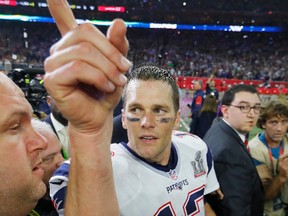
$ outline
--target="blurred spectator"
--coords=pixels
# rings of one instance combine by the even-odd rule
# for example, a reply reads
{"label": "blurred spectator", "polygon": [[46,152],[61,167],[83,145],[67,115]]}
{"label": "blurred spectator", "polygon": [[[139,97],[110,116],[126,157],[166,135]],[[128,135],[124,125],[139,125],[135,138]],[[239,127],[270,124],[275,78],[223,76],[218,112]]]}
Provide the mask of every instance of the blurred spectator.
{"label": "blurred spectator", "polygon": [[7,50],[4,54],[3,59],[3,63],[5,74],[7,74],[12,71],[12,69],[11,56],[10,56],[8,51]]}
{"label": "blurred spectator", "polygon": [[211,127],[212,123],[216,116],[217,105],[217,101],[215,97],[212,95],[207,95],[205,99],[202,107],[199,114],[193,118],[190,129],[190,133],[194,134],[198,136],[202,139],[210,127]]}
{"label": "blurred spectator", "polygon": [[50,107],[51,111],[51,112],[43,121],[51,125],[52,128],[55,133],[59,139],[62,145],[62,154],[65,160],[70,158],[70,143],[69,139],[67,125],[68,127],[68,121],[62,114],[59,110],[53,98],[49,95],[47,97],[47,101]]}
{"label": "blurred spectator", "polygon": [[258,127],[264,130],[264,131],[254,137],[249,143],[249,148],[265,190],[265,201],[264,209],[265,215],[281,216],[288,214],[287,206],[288,200],[288,138],[286,134],[288,127],[288,108],[287,101],[283,102],[277,101],[270,101],[261,112],[257,124]]}
{"label": "blurred spectator", "polygon": [[256,88],[252,86],[243,84],[241,85],[235,85],[230,89],[226,91],[222,99],[221,109],[223,116],[219,122],[214,124],[207,132],[203,139],[210,148],[213,155],[216,173],[225,198],[221,201],[214,199],[207,201],[211,204],[217,215],[226,216],[263,216],[264,202],[264,190],[255,166],[246,146],[246,134],[250,132],[256,124],[259,116],[261,102]]}
{"label": "blurred spectator", "polygon": [[206,83],[206,96],[209,95],[213,95],[216,99],[218,102],[219,98],[219,93],[217,89],[216,88],[215,81],[213,80],[214,74],[212,73]]}
{"label": "blurred spectator", "polygon": [[[204,99],[205,94],[203,88],[203,84],[202,80],[195,80],[193,84],[194,84],[194,88],[193,89],[195,90],[190,107],[191,111],[191,123],[194,119],[194,117],[198,116],[199,113],[202,107]],[[190,133],[191,131],[191,125],[190,123]]]}
{"label": "blurred spectator", "polygon": [[54,207],[49,194],[49,181],[53,174],[60,165],[64,160],[61,154],[61,144],[49,124],[36,119],[32,119],[32,124],[33,128],[47,140],[48,146],[45,150],[41,152],[41,155],[43,162],[41,165],[41,167],[44,171],[43,181],[47,188],[46,194],[39,200],[36,206],[28,216],[35,216],[39,215],[44,216],[58,216],[57,212]]}
{"label": "blurred spectator", "polygon": [[194,88],[193,89],[195,90],[192,101],[191,106],[191,117],[193,118],[194,115],[198,114],[202,107],[205,95],[203,88],[203,84],[202,80],[195,80],[193,84]]}

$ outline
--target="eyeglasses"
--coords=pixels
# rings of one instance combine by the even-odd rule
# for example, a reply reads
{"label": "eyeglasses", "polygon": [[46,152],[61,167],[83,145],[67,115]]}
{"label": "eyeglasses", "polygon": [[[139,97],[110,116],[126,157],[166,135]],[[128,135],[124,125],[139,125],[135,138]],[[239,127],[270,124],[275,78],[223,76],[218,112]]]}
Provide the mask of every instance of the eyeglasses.
{"label": "eyeglasses", "polygon": [[261,106],[260,105],[256,105],[252,107],[247,105],[240,105],[238,106],[230,104],[230,106],[232,106],[238,108],[239,108],[239,110],[243,113],[249,113],[251,110],[252,108],[254,111],[254,113],[259,114],[260,110],[261,110]]}

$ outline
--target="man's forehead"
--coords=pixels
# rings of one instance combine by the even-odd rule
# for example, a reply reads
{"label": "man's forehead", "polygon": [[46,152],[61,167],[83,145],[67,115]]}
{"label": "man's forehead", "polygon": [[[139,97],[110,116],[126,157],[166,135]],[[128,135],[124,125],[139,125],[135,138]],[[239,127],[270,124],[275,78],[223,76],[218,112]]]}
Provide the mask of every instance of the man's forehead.
{"label": "man's forehead", "polygon": [[130,82],[126,92],[126,105],[129,106],[139,105],[144,106],[154,106],[152,107],[159,106],[173,106],[173,104],[172,89],[170,85],[160,80],[138,80],[136,81]]}
{"label": "man's forehead", "polygon": [[0,113],[2,113],[2,115],[5,111],[5,115],[13,115],[17,114],[22,115],[27,114],[29,115],[33,113],[33,110],[31,106],[25,97],[8,96],[0,92]]}
{"label": "man's forehead", "polygon": [[5,74],[1,73],[0,74],[0,94],[10,95],[24,97],[24,94],[20,88],[8,77]]}
{"label": "man's forehead", "polygon": [[155,88],[160,87],[162,84],[166,86],[166,84],[169,88],[169,84],[165,82],[164,82],[161,80],[132,80],[129,82],[127,87],[132,88],[138,88],[144,86],[144,89],[147,85],[152,87]]}
{"label": "man's forehead", "polygon": [[[160,80],[133,80],[129,82],[129,83],[126,90],[126,97],[133,98],[134,96],[135,98],[138,93],[142,94],[146,92],[150,92],[151,94],[151,91],[155,93],[156,94],[160,92],[163,97],[169,95],[167,94],[171,94],[172,90],[171,86],[168,84]],[[145,94],[144,94],[144,95],[148,96]]]}
{"label": "man's forehead", "polygon": [[[23,92],[10,78],[5,75],[1,73],[0,74],[0,108],[1,112],[12,113],[23,113],[24,111],[28,113],[32,113],[32,108],[31,106],[25,97],[24,93]],[[9,109],[6,108],[9,107]]]}
{"label": "man's forehead", "polygon": [[268,121],[277,121],[288,120],[288,117],[279,115],[275,115],[271,116],[271,117],[266,120]]}
{"label": "man's forehead", "polygon": [[243,103],[259,103],[261,102],[259,97],[258,94],[249,92],[240,92],[236,93],[234,98],[234,102]]}

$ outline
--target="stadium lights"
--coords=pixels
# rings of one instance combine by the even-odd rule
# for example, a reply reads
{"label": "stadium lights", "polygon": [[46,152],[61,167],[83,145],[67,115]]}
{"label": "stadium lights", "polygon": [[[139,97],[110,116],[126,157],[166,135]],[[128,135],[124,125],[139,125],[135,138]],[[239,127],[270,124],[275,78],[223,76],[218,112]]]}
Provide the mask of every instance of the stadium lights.
{"label": "stadium lights", "polygon": [[[285,28],[277,26],[260,26],[228,25],[190,25],[184,24],[162,23],[155,23],[133,22],[125,22],[126,26],[130,28],[142,28],[165,29],[187,30],[198,31],[220,31],[243,32],[283,32]],[[41,22],[54,23],[54,19],[51,17],[34,16],[20,15],[14,15],[0,14],[0,20],[24,21],[25,22]],[[103,26],[110,26],[112,21],[90,20],[78,19],[77,20],[78,23],[90,22],[94,25]]]}

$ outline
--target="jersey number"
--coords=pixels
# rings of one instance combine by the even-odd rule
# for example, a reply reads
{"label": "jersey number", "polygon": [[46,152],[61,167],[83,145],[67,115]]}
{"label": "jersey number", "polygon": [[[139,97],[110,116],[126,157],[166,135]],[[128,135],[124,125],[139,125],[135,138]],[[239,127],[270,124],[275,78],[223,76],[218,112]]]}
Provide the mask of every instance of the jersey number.
{"label": "jersey number", "polygon": [[[205,185],[202,185],[202,186],[194,190],[189,192],[187,196],[186,200],[182,208],[183,208],[184,214],[186,216],[192,216],[197,215],[200,211],[199,203],[203,200],[204,189]],[[154,215],[155,216],[176,216],[176,214],[173,208],[171,201],[170,201],[161,206],[158,210]]]}

